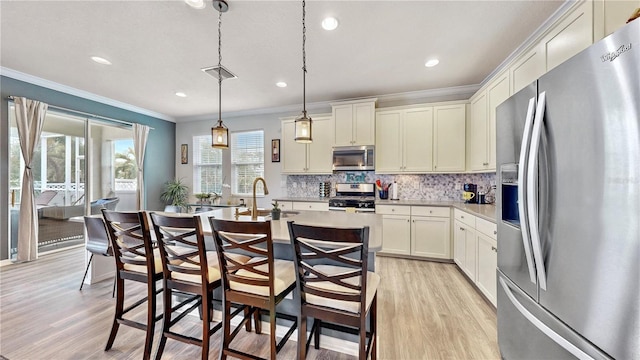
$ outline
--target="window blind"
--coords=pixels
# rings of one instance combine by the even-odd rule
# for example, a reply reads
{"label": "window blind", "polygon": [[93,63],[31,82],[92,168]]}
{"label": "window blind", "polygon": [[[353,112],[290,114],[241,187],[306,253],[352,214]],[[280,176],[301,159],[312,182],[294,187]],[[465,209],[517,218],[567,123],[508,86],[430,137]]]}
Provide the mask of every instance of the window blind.
{"label": "window blind", "polygon": [[[233,132],[231,135],[231,155],[232,177],[232,192],[235,194],[251,194],[253,182],[257,177],[264,177],[264,130],[257,130],[255,131]],[[264,194],[262,184],[258,188],[257,193],[262,195]]]}
{"label": "window blind", "polygon": [[202,136],[193,136],[194,165],[193,170],[193,193],[213,193],[222,194],[222,150],[211,147],[211,135],[204,135]]}

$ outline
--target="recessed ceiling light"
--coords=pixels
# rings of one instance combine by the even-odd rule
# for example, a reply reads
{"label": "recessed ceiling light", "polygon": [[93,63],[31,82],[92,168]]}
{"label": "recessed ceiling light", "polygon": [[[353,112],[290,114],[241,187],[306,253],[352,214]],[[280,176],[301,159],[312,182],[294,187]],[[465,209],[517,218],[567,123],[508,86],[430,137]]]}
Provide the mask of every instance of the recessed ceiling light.
{"label": "recessed ceiling light", "polygon": [[92,56],[91,59],[95,62],[104,65],[111,65],[112,63],[108,60],[101,57],[96,56]]}
{"label": "recessed ceiling light", "polygon": [[184,0],[188,5],[196,9],[204,9],[206,6],[204,2],[204,0]]}
{"label": "recessed ceiling light", "polygon": [[338,26],[338,21],[336,18],[332,17],[327,17],[322,21],[322,25],[323,29],[330,31],[336,29]]}
{"label": "recessed ceiling light", "polygon": [[278,82],[277,81],[276,86],[282,88],[287,87],[287,83],[285,82],[280,81],[282,82]]}
{"label": "recessed ceiling light", "polygon": [[183,92],[176,92],[175,95],[179,97],[187,97],[187,95]]}
{"label": "recessed ceiling light", "polygon": [[426,67],[433,67],[439,64],[439,60],[437,59],[430,59],[432,60],[428,60],[425,64]]}

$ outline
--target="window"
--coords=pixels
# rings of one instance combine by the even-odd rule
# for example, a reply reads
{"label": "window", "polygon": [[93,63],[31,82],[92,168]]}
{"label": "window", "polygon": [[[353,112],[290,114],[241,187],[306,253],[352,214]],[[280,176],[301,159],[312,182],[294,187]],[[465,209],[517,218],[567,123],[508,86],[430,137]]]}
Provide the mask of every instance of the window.
{"label": "window", "polygon": [[[240,195],[251,194],[253,182],[255,178],[264,176],[264,130],[236,132],[231,134],[231,153],[232,193]],[[264,194],[260,190],[258,194]]]}
{"label": "window", "polygon": [[193,193],[211,193],[222,194],[222,150],[211,147],[211,135],[205,135],[203,136],[193,136],[194,160],[194,176]]}

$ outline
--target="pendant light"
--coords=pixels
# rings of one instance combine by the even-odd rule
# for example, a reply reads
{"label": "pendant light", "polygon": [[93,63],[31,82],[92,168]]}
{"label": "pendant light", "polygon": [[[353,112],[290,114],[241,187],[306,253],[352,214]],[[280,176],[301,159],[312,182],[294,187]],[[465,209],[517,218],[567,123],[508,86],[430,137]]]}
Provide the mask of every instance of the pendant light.
{"label": "pendant light", "polygon": [[302,21],[303,35],[302,39],[303,67],[303,110],[301,115],[295,119],[295,141],[301,143],[312,143],[312,121],[311,117],[307,116],[306,105],[306,58],[305,45],[306,41],[305,10],[305,0],[302,0]]}
{"label": "pendant light", "polygon": [[222,84],[222,79],[221,70],[222,66],[221,62],[222,58],[221,53],[221,21],[222,13],[228,11],[228,3],[224,0],[213,0],[213,5],[215,9],[219,11],[218,24],[218,68],[217,70],[218,74],[219,96],[219,112],[218,121],[215,127],[211,128],[212,136],[212,147],[216,148],[227,149],[229,148],[228,128],[222,122],[221,110],[222,98],[221,94]]}

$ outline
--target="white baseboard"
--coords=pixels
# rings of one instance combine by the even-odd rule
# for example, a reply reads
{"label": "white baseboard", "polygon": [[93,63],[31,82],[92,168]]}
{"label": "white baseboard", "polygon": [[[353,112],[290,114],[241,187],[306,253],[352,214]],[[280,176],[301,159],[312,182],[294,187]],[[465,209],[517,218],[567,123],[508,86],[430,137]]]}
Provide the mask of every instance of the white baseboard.
{"label": "white baseboard", "polygon": [[6,260],[1,260],[0,263],[0,267],[11,265],[13,264],[13,261],[10,259],[4,259]]}

